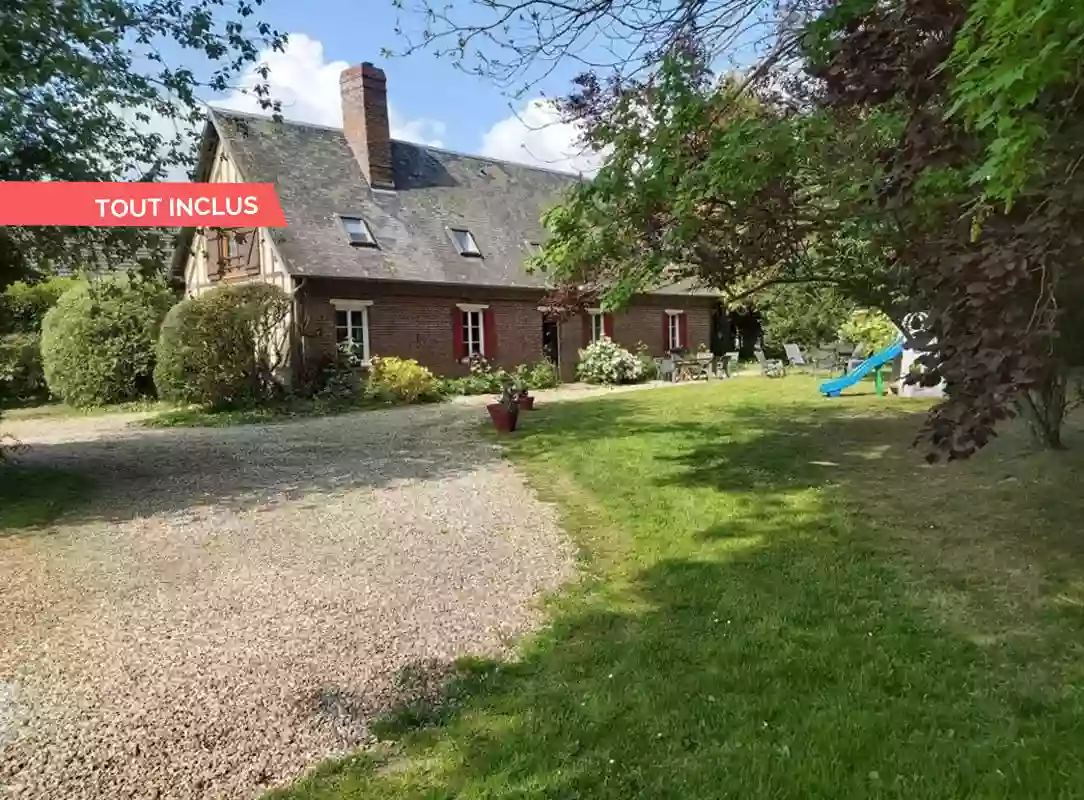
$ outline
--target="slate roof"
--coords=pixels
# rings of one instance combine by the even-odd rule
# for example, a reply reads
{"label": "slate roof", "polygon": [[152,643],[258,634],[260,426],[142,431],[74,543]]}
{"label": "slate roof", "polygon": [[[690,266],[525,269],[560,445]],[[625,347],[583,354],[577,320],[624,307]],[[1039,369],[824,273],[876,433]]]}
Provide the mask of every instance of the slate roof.
{"label": "slate roof", "polygon": [[[528,244],[545,238],[540,218],[579,178],[569,174],[392,140],[395,191],[370,189],[341,130],[212,108],[212,127],[225,141],[245,181],[275,183],[289,227],[271,231],[292,275],[518,288],[546,288],[546,276],[526,273],[523,264],[530,254]],[[364,217],[378,244],[378,248],[352,247],[337,215]],[[449,235],[448,228],[466,228],[473,234],[483,258],[460,256]],[[689,288],[675,286],[656,293],[685,294]]]}

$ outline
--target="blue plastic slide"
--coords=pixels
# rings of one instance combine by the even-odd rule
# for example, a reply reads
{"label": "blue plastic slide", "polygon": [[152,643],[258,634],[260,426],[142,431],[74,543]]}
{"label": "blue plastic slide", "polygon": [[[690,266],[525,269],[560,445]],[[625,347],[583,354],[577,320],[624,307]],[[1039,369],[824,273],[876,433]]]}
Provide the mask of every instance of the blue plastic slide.
{"label": "blue plastic slide", "polygon": [[904,341],[901,339],[882,351],[874,354],[860,363],[849,373],[841,377],[824,382],[820,387],[820,392],[828,397],[838,397],[843,390],[857,383],[869,373],[891,361],[902,354]]}

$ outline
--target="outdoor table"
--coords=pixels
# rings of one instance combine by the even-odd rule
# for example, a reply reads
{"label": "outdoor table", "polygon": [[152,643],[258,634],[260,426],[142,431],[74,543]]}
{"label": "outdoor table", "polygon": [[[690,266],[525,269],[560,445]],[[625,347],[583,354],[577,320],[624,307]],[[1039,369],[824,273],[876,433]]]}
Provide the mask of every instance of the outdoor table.
{"label": "outdoor table", "polygon": [[711,358],[682,358],[674,360],[674,381],[695,380],[699,378],[710,379],[712,360]]}

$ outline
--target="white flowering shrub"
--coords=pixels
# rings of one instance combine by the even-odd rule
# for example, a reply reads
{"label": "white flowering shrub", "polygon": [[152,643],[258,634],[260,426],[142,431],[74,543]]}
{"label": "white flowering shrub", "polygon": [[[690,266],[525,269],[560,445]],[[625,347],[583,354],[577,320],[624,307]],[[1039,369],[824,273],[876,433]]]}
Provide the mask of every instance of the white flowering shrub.
{"label": "white flowering shrub", "polygon": [[598,384],[617,384],[638,382],[644,379],[645,375],[643,362],[630,352],[605,336],[579,351],[580,360],[577,370],[578,377],[587,383]]}

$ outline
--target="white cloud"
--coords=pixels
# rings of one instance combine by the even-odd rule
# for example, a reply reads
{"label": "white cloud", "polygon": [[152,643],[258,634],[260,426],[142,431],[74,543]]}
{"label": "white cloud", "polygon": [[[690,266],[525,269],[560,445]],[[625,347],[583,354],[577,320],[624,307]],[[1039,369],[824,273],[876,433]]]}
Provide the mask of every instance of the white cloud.
{"label": "white cloud", "polygon": [[[281,101],[283,117],[289,119],[336,127],[342,126],[339,80],[341,72],[350,65],[344,61],[325,62],[323,43],[302,33],[289,34],[284,52],[264,51],[258,60],[267,64],[270,70],[268,81],[272,98]],[[428,119],[406,119],[389,103],[389,119],[392,138],[440,147],[446,128],[442,122]],[[260,80],[254,70],[248,70],[239,85],[248,91],[235,90],[225,98],[215,101],[213,105],[251,113],[262,113],[257,98],[250,91]]]}
{"label": "white cloud", "polygon": [[582,143],[580,130],[575,124],[561,121],[559,113],[550,101],[535,99],[528,102],[519,112],[497,122],[483,135],[482,154],[490,157],[576,173],[594,174],[604,161],[603,156],[586,148]]}

